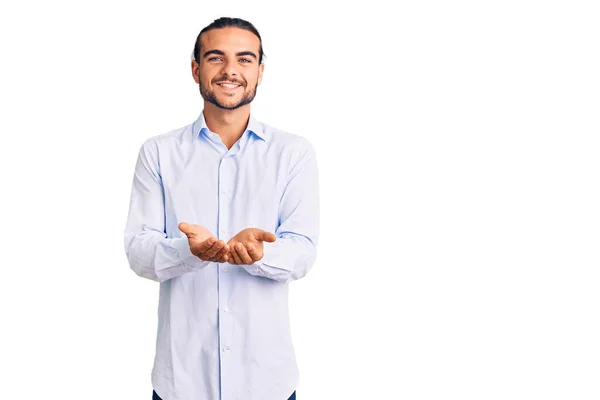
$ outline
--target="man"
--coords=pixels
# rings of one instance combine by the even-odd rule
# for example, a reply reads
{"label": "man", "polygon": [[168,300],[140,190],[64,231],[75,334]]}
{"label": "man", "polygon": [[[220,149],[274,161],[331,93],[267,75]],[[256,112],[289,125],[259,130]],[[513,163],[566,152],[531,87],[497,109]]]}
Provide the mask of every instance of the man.
{"label": "man", "polygon": [[251,23],[237,18],[220,18],[202,30],[197,39],[191,64],[192,74],[204,100],[204,110],[193,124],[146,140],[141,147],[136,164],[124,242],[130,267],[140,276],[160,282],[156,354],[152,373],[153,399],[174,400],[293,400],[299,379],[290,331],[288,309],[288,282],[304,277],[315,262],[319,231],[318,171],[314,148],[305,138],[278,130],[256,120],[250,113],[250,104],[262,79],[264,68],[261,36]]}

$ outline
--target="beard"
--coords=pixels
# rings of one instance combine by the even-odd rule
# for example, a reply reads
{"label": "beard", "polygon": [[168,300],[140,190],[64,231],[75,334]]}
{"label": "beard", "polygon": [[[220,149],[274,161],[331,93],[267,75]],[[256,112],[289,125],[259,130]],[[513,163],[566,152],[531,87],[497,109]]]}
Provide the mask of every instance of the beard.
{"label": "beard", "polygon": [[[256,90],[258,85],[258,81],[254,88],[250,90],[245,90],[243,95],[240,100],[236,103],[227,105],[222,103],[217,97],[214,91],[209,90],[203,83],[204,82],[200,81],[199,88],[200,93],[204,100],[214,105],[219,108],[227,110],[234,110],[252,102],[256,94]],[[244,85],[240,82],[236,80],[235,82],[241,84],[246,89],[246,85]],[[227,79],[219,79],[222,80],[229,80]]]}

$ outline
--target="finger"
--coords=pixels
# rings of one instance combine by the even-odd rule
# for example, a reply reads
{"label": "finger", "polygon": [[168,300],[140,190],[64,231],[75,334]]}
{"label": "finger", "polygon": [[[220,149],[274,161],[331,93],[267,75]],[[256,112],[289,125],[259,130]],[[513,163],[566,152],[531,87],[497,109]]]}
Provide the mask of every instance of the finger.
{"label": "finger", "polygon": [[257,261],[261,259],[263,255],[261,251],[253,245],[252,244],[248,244],[250,245],[247,245],[247,250],[250,257],[252,258],[253,262]]}
{"label": "finger", "polygon": [[217,262],[227,262],[224,260],[224,256],[226,256],[229,251],[229,247],[225,244],[223,247],[214,257]]}
{"label": "finger", "polygon": [[[216,242],[215,244],[204,253],[204,257],[206,257],[208,261],[213,261],[218,262],[220,257],[219,258],[218,254],[227,253],[227,252],[222,250],[224,249],[219,247],[219,242]],[[209,254],[213,254],[212,256]]]}
{"label": "finger", "polygon": [[216,255],[222,250],[225,245],[225,241],[219,240],[212,245],[205,253],[206,256],[210,258],[216,258]]}
{"label": "finger", "polygon": [[226,260],[222,262],[227,262],[231,264],[235,265],[235,260],[232,254],[232,251],[236,242],[234,239],[232,239],[227,242],[227,244],[228,252],[225,258],[226,258]]}
{"label": "finger", "polygon": [[214,237],[210,237],[198,245],[198,251],[201,255],[205,255],[205,254],[217,241],[218,240]]}
{"label": "finger", "polygon": [[230,252],[228,254],[228,260],[227,262],[233,265],[237,265],[235,259],[233,255],[233,249],[230,249]]}
{"label": "finger", "polygon": [[231,254],[235,262],[235,264],[239,264],[238,265],[243,263],[241,258],[237,251],[237,245],[231,249]]}
{"label": "finger", "polygon": [[243,263],[248,265],[253,263],[253,259],[249,256],[245,246],[241,243],[238,243],[238,245],[236,245],[237,252],[241,258]]}
{"label": "finger", "polygon": [[262,231],[260,236],[259,239],[259,240],[267,242],[274,242],[276,241],[276,237],[273,233],[264,231]]}
{"label": "finger", "polygon": [[230,253],[226,253],[225,255],[221,257],[221,259],[217,262],[224,263],[229,262],[231,258]]}

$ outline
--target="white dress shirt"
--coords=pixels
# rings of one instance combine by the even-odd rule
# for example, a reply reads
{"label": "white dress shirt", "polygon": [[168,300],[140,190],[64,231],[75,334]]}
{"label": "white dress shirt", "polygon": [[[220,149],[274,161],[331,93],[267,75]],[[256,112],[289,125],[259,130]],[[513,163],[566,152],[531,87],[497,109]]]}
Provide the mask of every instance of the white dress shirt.
{"label": "white dress shirt", "polygon": [[[245,132],[228,151],[218,135],[207,129],[203,112],[194,123],[147,140],[141,147],[135,168],[129,211],[124,237],[125,250],[130,266],[139,276],[160,282],[156,354],[151,376],[153,388],[163,400],[286,400],[298,386],[299,377],[290,331],[288,308],[288,282],[304,277],[315,262],[319,232],[319,197],[317,162],[313,145],[301,136],[281,131],[259,122],[251,115]],[[206,262],[191,254],[187,237],[177,228],[180,221],[201,225],[226,242],[243,229],[251,227],[273,232],[276,236],[275,243],[264,243],[264,258],[252,265]]]}

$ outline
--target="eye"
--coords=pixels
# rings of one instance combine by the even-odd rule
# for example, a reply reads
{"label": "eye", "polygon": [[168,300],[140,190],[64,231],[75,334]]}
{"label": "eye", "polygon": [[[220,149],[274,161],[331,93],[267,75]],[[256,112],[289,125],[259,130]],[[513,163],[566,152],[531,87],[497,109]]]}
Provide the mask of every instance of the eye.
{"label": "eye", "polygon": [[212,57],[207,60],[209,61],[213,61],[218,59],[218,60],[222,59],[219,57]]}
{"label": "eye", "polygon": [[242,62],[245,63],[251,63],[251,60],[247,58],[243,58],[239,60]]}

